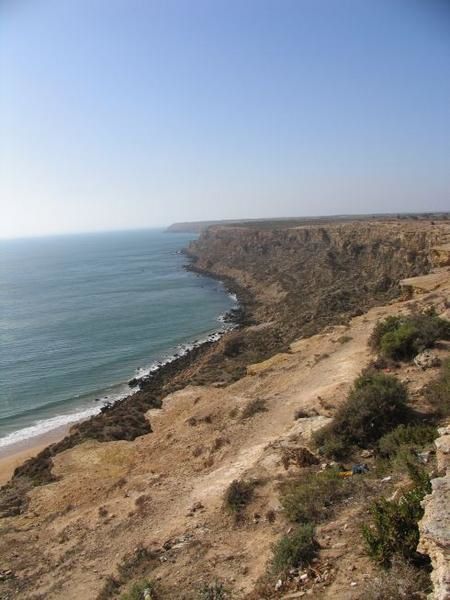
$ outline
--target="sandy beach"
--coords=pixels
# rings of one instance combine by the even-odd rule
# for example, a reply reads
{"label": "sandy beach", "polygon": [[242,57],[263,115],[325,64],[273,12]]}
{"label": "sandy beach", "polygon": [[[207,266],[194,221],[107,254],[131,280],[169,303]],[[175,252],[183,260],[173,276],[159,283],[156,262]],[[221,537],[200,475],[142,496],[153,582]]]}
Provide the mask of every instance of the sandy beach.
{"label": "sandy beach", "polygon": [[35,456],[47,446],[60,440],[67,434],[70,426],[62,426],[42,435],[31,438],[6,447],[0,448],[0,485],[2,485],[10,479],[16,467],[20,465],[29,458]]}

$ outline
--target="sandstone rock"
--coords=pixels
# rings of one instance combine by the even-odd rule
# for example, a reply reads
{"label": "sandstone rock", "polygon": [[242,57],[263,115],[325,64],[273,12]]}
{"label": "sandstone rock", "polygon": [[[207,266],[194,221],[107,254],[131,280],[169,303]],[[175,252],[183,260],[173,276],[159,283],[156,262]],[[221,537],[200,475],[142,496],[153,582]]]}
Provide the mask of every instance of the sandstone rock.
{"label": "sandstone rock", "polygon": [[450,426],[439,429],[440,437],[435,441],[438,466],[440,472],[444,472],[444,476],[432,479],[432,493],[426,496],[422,503],[425,513],[419,524],[420,538],[418,550],[428,554],[431,558],[433,569],[431,576],[434,592],[429,598],[435,600],[450,600],[450,594]]}

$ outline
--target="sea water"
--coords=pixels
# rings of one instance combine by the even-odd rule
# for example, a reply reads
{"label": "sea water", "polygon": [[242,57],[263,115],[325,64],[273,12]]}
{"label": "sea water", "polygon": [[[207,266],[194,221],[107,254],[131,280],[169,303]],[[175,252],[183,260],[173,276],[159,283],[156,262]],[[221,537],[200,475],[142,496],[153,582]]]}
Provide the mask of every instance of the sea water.
{"label": "sea water", "polygon": [[105,402],[114,401],[131,393],[128,381],[153,369],[157,363],[186,350],[193,341],[203,339],[224,327],[221,317],[235,302],[220,283],[185,270],[186,257],[179,252],[195,235],[166,233],[160,229],[139,231],[57,236],[44,238],[0,240],[0,450],[10,445],[95,414]]}

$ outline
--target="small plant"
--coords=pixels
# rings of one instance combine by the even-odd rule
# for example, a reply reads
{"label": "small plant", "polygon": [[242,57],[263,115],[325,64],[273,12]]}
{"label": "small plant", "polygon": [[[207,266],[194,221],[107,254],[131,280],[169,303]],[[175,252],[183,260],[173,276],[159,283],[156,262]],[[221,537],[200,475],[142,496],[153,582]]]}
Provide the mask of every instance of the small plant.
{"label": "small plant", "polygon": [[437,380],[430,383],[425,390],[425,396],[430,405],[432,406],[438,418],[442,418],[450,415],[450,359],[448,359],[442,364],[440,375]]}
{"label": "small plant", "polygon": [[408,425],[400,424],[397,428],[383,436],[378,442],[378,453],[384,458],[394,458],[401,451],[409,450],[412,451],[418,450],[432,443],[437,436],[437,431],[435,427],[421,424],[415,425]]}
{"label": "small plant", "polygon": [[131,589],[126,593],[121,594],[120,600],[159,600],[155,589],[155,585],[152,581],[143,580],[132,585]]}
{"label": "small plant", "polygon": [[276,575],[285,572],[291,568],[297,568],[308,564],[315,557],[318,547],[317,543],[314,536],[314,526],[310,523],[304,523],[296,528],[294,532],[288,535],[284,535],[272,548],[273,554],[271,565],[271,572]]}
{"label": "small plant", "polygon": [[294,522],[304,522],[317,521],[324,517],[330,510],[331,506],[352,493],[352,482],[342,477],[337,469],[327,469],[318,473],[312,472],[303,475],[295,481],[287,483],[282,489],[280,500],[287,517]]}
{"label": "small plant", "polygon": [[219,582],[216,582],[212,584],[206,584],[200,589],[199,593],[198,600],[225,600],[229,597],[223,584]]}
{"label": "small plant", "polygon": [[390,316],[376,325],[369,341],[372,348],[380,352],[382,356],[388,359],[404,361],[410,360],[421,351],[432,346],[439,339],[450,339],[450,322],[440,318],[432,314],[419,314],[407,316]]}
{"label": "small plant", "polygon": [[239,480],[234,480],[227,489],[225,495],[225,505],[231,513],[232,513],[237,517],[239,517],[244,509],[251,501],[253,497],[255,482]]}
{"label": "small plant", "polygon": [[344,344],[352,340],[353,339],[352,336],[347,335],[343,335],[339,337],[336,341],[341,344]]}
{"label": "small plant", "polygon": [[431,591],[431,587],[429,574],[422,569],[416,568],[400,558],[396,556],[393,560],[391,569],[382,571],[379,575],[371,578],[366,584],[362,590],[361,597],[367,600],[418,600],[422,599]]}
{"label": "small plant", "polygon": [[372,520],[371,526],[364,525],[362,530],[368,553],[370,557],[384,567],[390,567],[394,556],[399,555],[411,562],[419,563],[424,561],[424,556],[416,552],[419,539],[418,521],[423,517],[423,510],[421,502],[425,495],[431,491],[431,484],[425,470],[410,466],[410,473],[415,484],[414,488],[407,492],[397,501],[391,501],[381,498],[373,503],[370,509]]}
{"label": "small plant", "polygon": [[267,411],[266,401],[262,399],[257,398],[250,401],[244,408],[242,412],[242,419],[247,419],[253,416],[258,413]]}
{"label": "small plant", "polygon": [[343,458],[352,446],[365,447],[371,446],[382,436],[400,424],[406,422],[410,419],[410,410],[407,405],[407,391],[404,385],[395,377],[376,372],[368,372],[358,377],[355,382],[346,402],[340,407],[331,423],[317,431],[314,435],[314,441],[324,454],[338,458]]}

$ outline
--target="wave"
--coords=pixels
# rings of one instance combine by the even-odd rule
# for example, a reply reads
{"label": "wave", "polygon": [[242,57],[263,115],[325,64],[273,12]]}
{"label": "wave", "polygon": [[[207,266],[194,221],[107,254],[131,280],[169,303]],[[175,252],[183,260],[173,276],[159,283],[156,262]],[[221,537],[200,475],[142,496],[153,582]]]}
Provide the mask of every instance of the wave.
{"label": "wave", "polygon": [[[95,404],[79,410],[46,418],[40,419],[29,425],[0,437],[0,449],[40,436],[58,428],[87,419],[99,413],[104,405],[116,402],[139,391],[139,381],[144,380],[164,366],[186,355],[194,349],[199,347],[206,343],[216,342],[227,332],[235,328],[236,324],[226,321],[227,312],[217,318],[223,324],[221,328],[205,336],[191,342],[180,344],[169,354],[159,360],[153,361],[149,366],[136,369],[134,378],[128,383],[122,383],[115,386],[117,391],[111,393],[111,388],[99,390],[95,393],[90,394],[93,403],[95,397]],[[47,408],[53,405],[60,405],[68,400],[51,403],[39,408]],[[237,306],[238,300],[235,294],[229,293],[229,296]],[[33,410],[23,412],[20,416],[24,416]],[[102,394],[109,391],[108,395]]]}
{"label": "wave", "polygon": [[46,419],[40,420],[34,424],[19,430],[13,432],[0,439],[0,448],[4,448],[32,438],[40,436],[60,427],[88,418],[100,412],[101,407],[100,406],[94,407],[70,414],[57,416]]}
{"label": "wave", "polygon": [[0,439],[0,448],[4,448],[45,434],[51,431],[89,418],[99,413],[104,405],[114,403],[124,398],[137,392],[139,388],[135,387],[130,388],[127,384],[122,384],[116,392],[103,397],[93,405],[81,410],[76,411],[38,420],[32,424],[7,434]]}

